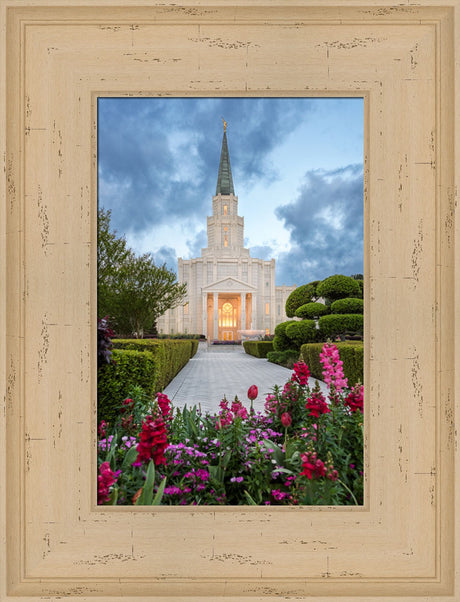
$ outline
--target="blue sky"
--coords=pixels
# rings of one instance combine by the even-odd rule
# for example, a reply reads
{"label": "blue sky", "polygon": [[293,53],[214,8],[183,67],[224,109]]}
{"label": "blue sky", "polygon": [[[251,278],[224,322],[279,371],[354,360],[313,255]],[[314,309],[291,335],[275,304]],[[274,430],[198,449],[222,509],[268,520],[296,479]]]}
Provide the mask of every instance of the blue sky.
{"label": "blue sky", "polygon": [[112,211],[111,225],[136,253],[151,252],[157,262],[176,270],[178,256],[187,259],[200,256],[201,248],[206,246],[206,218],[212,212],[212,197],[215,192],[223,131],[221,116],[228,122],[227,135],[235,192],[239,200],[239,214],[245,219],[245,245],[251,249],[251,256],[266,259],[276,258],[276,284],[299,285],[337,273],[349,275],[363,271],[363,100],[355,98],[99,98],[98,115],[98,136],[99,206]]}

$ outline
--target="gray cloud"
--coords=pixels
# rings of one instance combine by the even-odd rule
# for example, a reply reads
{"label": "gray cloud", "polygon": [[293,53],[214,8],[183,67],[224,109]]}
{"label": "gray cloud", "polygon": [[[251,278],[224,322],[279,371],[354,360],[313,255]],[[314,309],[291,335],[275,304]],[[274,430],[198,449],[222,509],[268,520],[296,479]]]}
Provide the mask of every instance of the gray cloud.
{"label": "gray cloud", "polygon": [[276,214],[290,232],[291,251],[280,254],[277,263],[277,282],[282,283],[299,285],[337,273],[349,275],[363,272],[363,182],[361,165],[351,165],[331,172],[318,171],[308,172],[297,198],[292,202],[277,208]]}
{"label": "gray cloud", "polygon": [[155,226],[166,224],[173,220],[201,219],[210,212],[210,199],[215,192],[222,137],[221,114],[228,122],[228,140],[236,194],[239,182],[271,182],[277,178],[276,167],[270,164],[268,156],[275,146],[281,143],[310,110],[307,98],[301,107],[298,100],[265,98],[154,99],[108,98],[99,100],[98,132],[99,204],[112,209],[112,226],[123,233],[140,234]]}
{"label": "gray cloud", "polygon": [[173,271],[177,274],[177,258],[176,251],[170,247],[162,246],[158,251],[152,254],[154,258],[155,265],[159,266],[165,264],[167,268]]}
{"label": "gray cloud", "polygon": [[192,240],[187,240],[186,243],[188,248],[190,252],[190,257],[192,258],[201,256],[201,249],[207,247],[207,232],[203,229],[198,232]]}
{"label": "gray cloud", "polygon": [[250,247],[250,251],[251,257],[259,259],[268,260],[272,259],[274,255],[274,251],[273,247],[266,245],[262,245],[258,246],[254,246]]}

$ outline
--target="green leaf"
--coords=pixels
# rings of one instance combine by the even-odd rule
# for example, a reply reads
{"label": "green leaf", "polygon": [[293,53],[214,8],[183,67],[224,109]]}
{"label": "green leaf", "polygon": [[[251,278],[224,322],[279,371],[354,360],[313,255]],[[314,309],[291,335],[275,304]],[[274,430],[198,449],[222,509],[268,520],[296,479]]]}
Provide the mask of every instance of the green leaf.
{"label": "green leaf", "polygon": [[137,500],[135,505],[151,505],[153,498],[153,491],[155,475],[155,467],[153,461],[154,460],[150,460],[146,475],[145,483],[142,489],[142,492]]}
{"label": "green leaf", "polygon": [[281,448],[271,441],[267,439],[262,442],[262,443],[268,452],[269,448],[274,450],[273,457],[279,465],[283,464],[285,459],[285,455]]}
{"label": "green leaf", "polygon": [[118,488],[116,487],[111,491],[109,499],[107,503],[109,505],[115,505],[117,504],[118,496]]}
{"label": "green leaf", "polygon": [[128,451],[125,456],[121,466],[122,471],[125,471],[126,469],[130,469],[132,463],[136,460],[138,452],[137,453],[137,448],[134,444]]}
{"label": "green leaf", "polygon": [[151,505],[160,505],[163,495],[166,484],[166,478],[165,476],[159,486]]}
{"label": "green leaf", "polygon": [[244,494],[248,502],[248,505],[258,505],[248,492],[245,489]]}

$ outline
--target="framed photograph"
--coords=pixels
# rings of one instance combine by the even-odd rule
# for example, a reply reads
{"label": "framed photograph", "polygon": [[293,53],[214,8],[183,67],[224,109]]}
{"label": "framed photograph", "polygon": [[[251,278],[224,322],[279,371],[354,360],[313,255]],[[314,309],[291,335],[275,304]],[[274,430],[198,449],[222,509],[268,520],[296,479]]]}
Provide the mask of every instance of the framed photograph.
{"label": "framed photograph", "polygon": [[[422,0],[415,5],[362,0],[352,5],[345,0],[284,2],[239,0],[220,7],[210,0],[175,3],[140,0],[37,2],[6,0],[1,4],[2,62],[1,118],[5,181],[1,221],[1,370],[3,390],[1,474],[2,478],[0,600],[75,598],[166,600],[374,600],[453,602],[459,599],[458,453],[456,423],[459,383],[455,370],[455,344],[459,337],[455,314],[458,250],[455,217],[458,181],[459,99],[454,93],[459,77],[459,0]],[[363,98],[364,111],[364,370],[365,478],[363,506],[201,506],[97,506],[97,409],[97,102],[101,97],[190,97]]]}

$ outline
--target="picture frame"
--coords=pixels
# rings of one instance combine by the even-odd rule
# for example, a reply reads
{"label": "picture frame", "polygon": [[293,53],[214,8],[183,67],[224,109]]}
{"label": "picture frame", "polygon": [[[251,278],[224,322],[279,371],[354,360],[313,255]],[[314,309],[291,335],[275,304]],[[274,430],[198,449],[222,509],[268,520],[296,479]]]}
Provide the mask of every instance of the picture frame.
{"label": "picture frame", "polygon": [[[455,352],[458,339],[455,302],[459,282],[456,213],[458,179],[459,102],[454,93],[459,77],[459,1],[424,0],[400,5],[385,1],[239,0],[220,6],[210,0],[184,0],[180,3],[134,0],[65,1],[6,0],[1,4],[2,57],[2,112],[5,191],[2,212],[1,292],[3,409],[0,413],[3,447],[0,455],[2,547],[0,600],[72,598],[163,600],[374,600],[453,602],[459,599],[458,447],[455,414],[458,404],[459,377],[455,370]],[[363,507],[96,507],[96,321],[97,97],[110,96],[188,95],[363,96],[365,108],[364,199],[365,355],[365,503]]]}

